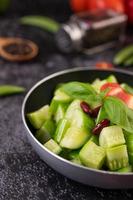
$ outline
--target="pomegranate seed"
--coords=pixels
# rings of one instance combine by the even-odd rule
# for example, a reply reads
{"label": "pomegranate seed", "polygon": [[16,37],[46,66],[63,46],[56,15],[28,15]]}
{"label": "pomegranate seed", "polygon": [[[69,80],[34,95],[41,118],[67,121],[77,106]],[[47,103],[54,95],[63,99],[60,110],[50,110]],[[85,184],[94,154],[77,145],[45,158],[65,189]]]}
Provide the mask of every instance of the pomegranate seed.
{"label": "pomegranate seed", "polygon": [[96,107],[96,108],[92,110],[91,117],[96,118],[101,107],[102,106],[100,106]]}
{"label": "pomegranate seed", "polygon": [[87,103],[83,101],[83,102],[80,103],[80,106],[85,113],[91,115],[92,112],[90,107]]}
{"label": "pomegranate seed", "polygon": [[103,120],[93,128],[92,133],[98,135],[96,134],[100,134],[100,132],[101,132],[103,128],[108,127],[110,125],[110,121],[107,119],[105,119]]}

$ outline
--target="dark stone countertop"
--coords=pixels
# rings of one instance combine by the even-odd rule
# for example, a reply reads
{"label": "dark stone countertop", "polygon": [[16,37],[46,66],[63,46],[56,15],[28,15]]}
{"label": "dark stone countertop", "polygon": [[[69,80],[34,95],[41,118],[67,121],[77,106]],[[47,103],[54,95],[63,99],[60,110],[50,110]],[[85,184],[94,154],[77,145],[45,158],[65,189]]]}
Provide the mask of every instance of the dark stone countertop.
{"label": "dark stone countertop", "polygon": [[[0,98],[0,200],[80,200],[114,200],[119,199],[126,200],[133,199],[133,190],[105,190],[83,185],[75,182],[64,177],[50,168],[49,166],[42,161],[29,144],[25,133],[26,131],[22,122],[21,115],[21,107],[25,95],[17,95],[9,97]],[[29,89],[38,81],[48,75],[57,71],[73,67],[81,66],[83,67],[94,64],[98,60],[105,60],[110,61],[116,50],[112,50],[92,56],[78,55],[64,55],[60,54],[54,45],[52,36],[39,29],[31,27],[21,27],[16,22],[16,20],[0,20],[0,36],[22,36],[31,39],[36,42],[37,42],[40,47],[40,54],[34,61],[26,63],[9,63],[0,58],[0,84],[12,84],[21,85]]]}

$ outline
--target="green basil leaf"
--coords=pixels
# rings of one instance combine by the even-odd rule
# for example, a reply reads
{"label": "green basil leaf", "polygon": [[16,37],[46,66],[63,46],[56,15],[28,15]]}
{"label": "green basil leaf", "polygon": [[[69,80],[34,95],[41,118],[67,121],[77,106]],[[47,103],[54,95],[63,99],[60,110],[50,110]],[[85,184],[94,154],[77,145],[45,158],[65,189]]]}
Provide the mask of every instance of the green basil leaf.
{"label": "green basil leaf", "polygon": [[133,110],[129,109],[126,104],[117,98],[115,97],[108,97],[106,98],[105,98],[103,106],[105,110],[105,111],[107,114],[109,120],[113,123],[119,126],[125,130],[131,133],[133,132]]}
{"label": "green basil leaf", "polygon": [[64,84],[61,86],[61,90],[71,97],[71,98],[75,99],[79,99],[87,102],[90,106],[95,107],[96,107],[96,106],[101,104],[101,100],[102,100],[101,96],[97,94],[93,87],[89,84],[88,83],[74,82],[71,82]]}
{"label": "green basil leaf", "polygon": [[64,84],[61,88],[62,92],[63,91],[70,96],[74,98],[80,98],[78,97],[83,96],[85,97],[91,94],[96,94],[96,93],[93,87],[88,83],[77,82],[75,81],[76,82],[71,82]]}

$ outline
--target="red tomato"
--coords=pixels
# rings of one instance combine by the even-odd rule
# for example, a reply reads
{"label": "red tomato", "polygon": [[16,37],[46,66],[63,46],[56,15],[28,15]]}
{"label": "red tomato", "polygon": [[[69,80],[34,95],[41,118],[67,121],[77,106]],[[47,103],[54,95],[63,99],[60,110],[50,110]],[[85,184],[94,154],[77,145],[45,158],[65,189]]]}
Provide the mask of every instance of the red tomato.
{"label": "red tomato", "polygon": [[122,89],[118,83],[106,83],[103,85],[102,86],[100,90],[102,91],[108,88],[109,88],[111,92],[112,89],[121,88]]}
{"label": "red tomato", "polygon": [[79,12],[87,10],[86,8],[87,2],[89,0],[70,0],[70,5],[73,11],[75,12]]}
{"label": "red tomato", "polygon": [[133,0],[125,0],[125,7],[126,13],[128,16],[129,22],[133,24]]}
{"label": "red tomato", "polygon": [[101,87],[101,91],[102,91],[108,88],[110,89],[109,92],[107,92],[106,96],[112,96],[116,97],[120,99],[124,102],[126,103],[129,108],[133,109],[133,95],[130,94],[124,91],[119,84],[115,83],[106,83]]}
{"label": "red tomato", "polygon": [[122,12],[122,14],[125,10],[124,1],[122,0],[105,0],[106,4],[106,8],[109,8],[118,12]]}
{"label": "red tomato", "polygon": [[104,0],[88,0],[87,2],[87,6],[88,10],[92,10],[90,11],[95,10],[101,10],[106,9],[106,1]]}
{"label": "red tomato", "polygon": [[97,67],[95,68],[102,69],[109,69],[113,68],[113,65],[112,64],[105,61],[100,61],[102,62],[97,62],[95,66]]}

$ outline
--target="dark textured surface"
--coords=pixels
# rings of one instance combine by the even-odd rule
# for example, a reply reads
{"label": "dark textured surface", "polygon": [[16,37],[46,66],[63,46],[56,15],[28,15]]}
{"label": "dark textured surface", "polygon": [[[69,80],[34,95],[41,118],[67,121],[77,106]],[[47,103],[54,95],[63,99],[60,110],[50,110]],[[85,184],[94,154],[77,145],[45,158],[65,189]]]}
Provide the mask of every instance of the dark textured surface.
{"label": "dark textured surface", "polygon": [[[112,200],[121,199],[125,200],[133,199],[133,190],[122,190],[116,191],[99,189],[86,186],[80,184],[70,180],[55,172],[40,159],[29,144],[27,140],[21,117],[21,107],[24,95],[16,96],[0,98],[0,200],[72,200]],[[7,62],[0,58],[0,84],[15,84],[24,86],[27,90],[40,79],[54,72],[72,67],[93,65],[97,60],[106,60],[110,61],[116,50],[111,50],[94,56],[74,55],[67,55],[69,56],[62,55],[58,52],[53,43],[53,37],[43,31],[42,30],[30,27],[20,27],[14,19],[7,19],[5,20],[1,19],[0,24],[0,36],[22,36],[34,40],[40,47],[40,56],[32,62],[20,64]],[[24,14],[23,7],[16,3],[18,7]],[[62,20],[64,16],[55,16]],[[12,15],[16,16],[18,14],[15,14],[10,11]]]}

